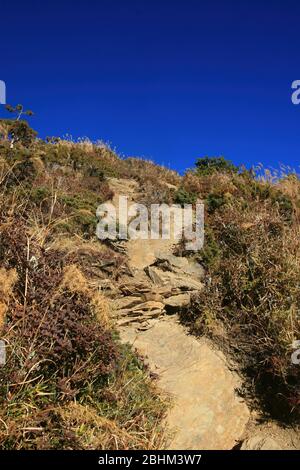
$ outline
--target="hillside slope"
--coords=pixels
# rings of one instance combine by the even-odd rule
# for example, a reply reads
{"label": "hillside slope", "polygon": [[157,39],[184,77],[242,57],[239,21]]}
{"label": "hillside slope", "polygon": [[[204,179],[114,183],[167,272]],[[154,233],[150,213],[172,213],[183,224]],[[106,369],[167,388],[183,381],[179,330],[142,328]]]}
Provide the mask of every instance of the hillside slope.
{"label": "hillside slope", "polygon": [[[262,179],[252,172],[238,169],[222,159],[202,159],[183,177],[151,162],[135,158],[122,159],[101,142],[94,144],[86,140],[75,142],[53,138],[43,141],[24,131],[12,148],[7,120],[1,124],[0,157],[0,318],[1,338],[6,343],[7,362],[0,369],[0,446],[4,449],[69,448],[102,449],[159,448],[169,445],[170,440],[164,419],[169,406],[169,398],[159,391],[153,373],[133,349],[118,339],[118,328],[127,326],[141,332],[149,329],[159,319],[175,313],[194,335],[209,337],[233,361],[244,382],[240,392],[250,405],[267,417],[294,424],[299,422],[299,366],[291,363],[292,343],[300,338],[299,313],[299,229],[300,183],[296,175],[289,174],[274,178],[268,172]],[[149,207],[152,203],[195,203],[198,198],[205,202],[205,249],[192,254],[185,251],[183,244],[132,241],[100,242],[95,235],[97,206],[106,201],[115,201],[121,189],[133,200]]]}

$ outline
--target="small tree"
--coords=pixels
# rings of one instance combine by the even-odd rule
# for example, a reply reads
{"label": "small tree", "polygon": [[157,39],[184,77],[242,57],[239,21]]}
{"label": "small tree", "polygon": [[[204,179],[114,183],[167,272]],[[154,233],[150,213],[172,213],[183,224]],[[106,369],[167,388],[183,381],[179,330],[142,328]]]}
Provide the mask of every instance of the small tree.
{"label": "small tree", "polygon": [[31,117],[34,113],[30,110],[24,110],[23,105],[19,104],[15,107],[10,105],[6,105],[6,110],[15,116],[13,121],[8,130],[11,141],[10,147],[13,149],[15,142],[20,142],[26,146],[30,145],[35,138],[38,133],[32,129],[25,120],[21,120],[21,116],[26,116]]}
{"label": "small tree", "polygon": [[15,118],[16,121],[19,121],[23,115],[25,115],[29,117],[33,116],[34,113],[30,110],[26,110],[25,112],[23,105],[19,104],[15,107],[12,106],[8,104],[5,107],[7,111],[13,114],[15,114],[16,117]]}

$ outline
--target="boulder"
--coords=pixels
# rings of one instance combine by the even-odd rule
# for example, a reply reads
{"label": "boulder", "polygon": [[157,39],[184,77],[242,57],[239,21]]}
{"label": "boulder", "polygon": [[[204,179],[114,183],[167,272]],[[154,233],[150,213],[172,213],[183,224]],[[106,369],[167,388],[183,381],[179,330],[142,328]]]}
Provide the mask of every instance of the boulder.
{"label": "boulder", "polygon": [[190,303],[191,298],[189,293],[183,293],[185,294],[174,295],[164,299],[164,303],[166,307],[167,311],[170,310],[177,310],[181,308],[187,307]]}

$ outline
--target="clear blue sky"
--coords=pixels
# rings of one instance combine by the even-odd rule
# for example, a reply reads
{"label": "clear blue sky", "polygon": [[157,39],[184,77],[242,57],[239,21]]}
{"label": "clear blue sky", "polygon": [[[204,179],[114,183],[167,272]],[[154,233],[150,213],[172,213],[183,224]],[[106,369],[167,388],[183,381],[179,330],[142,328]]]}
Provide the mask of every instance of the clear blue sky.
{"label": "clear blue sky", "polygon": [[[108,141],[122,154],[146,157],[180,170],[192,166],[198,156],[223,155],[236,163],[276,165],[279,161],[297,167],[300,163],[300,107],[291,104],[291,82],[300,78],[300,2],[289,0],[222,0],[91,0],[13,1],[1,0],[0,9],[1,22],[0,37],[0,78],[7,83],[7,101],[11,104],[21,103],[35,111],[35,116],[31,122],[41,136],[70,134]],[[5,115],[1,106],[0,116]]]}

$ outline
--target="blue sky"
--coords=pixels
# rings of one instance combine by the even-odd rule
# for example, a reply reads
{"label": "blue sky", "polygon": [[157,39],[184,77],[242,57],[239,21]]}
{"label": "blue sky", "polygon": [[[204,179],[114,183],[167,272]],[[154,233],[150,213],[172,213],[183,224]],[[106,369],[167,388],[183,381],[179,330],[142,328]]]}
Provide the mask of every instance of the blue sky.
{"label": "blue sky", "polygon": [[[0,36],[0,79],[5,81],[7,86],[7,101],[11,104],[22,103],[36,113],[31,123],[41,136],[71,134],[75,137],[86,136],[111,142],[118,152],[125,155],[146,157],[181,171],[192,166],[197,157],[207,155],[223,155],[236,163],[249,165],[259,162],[275,167],[279,162],[296,167],[300,164],[300,106],[291,104],[291,82],[300,78],[300,36],[299,32],[300,2],[289,0],[250,1],[242,0],[112,0],[10,1],[2,0],[0,6],[1,23]],[[0,116],[4,116],[3,105]]]}

